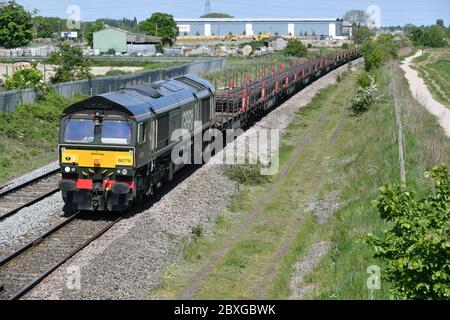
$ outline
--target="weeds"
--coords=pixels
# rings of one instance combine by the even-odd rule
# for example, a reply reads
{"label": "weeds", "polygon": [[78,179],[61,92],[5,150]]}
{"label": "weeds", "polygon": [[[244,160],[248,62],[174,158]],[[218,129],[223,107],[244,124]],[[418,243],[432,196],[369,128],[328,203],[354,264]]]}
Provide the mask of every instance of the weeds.
{"label": "weeds", "polygon": [[241,184],[250,185],[258,185],[263,184],[270,181],[270,177],[266,175],[261,174],[262,165],[260,163],[256,164],[246,164],[232,165],[228,166],[225,170],[225,175],[231,179]]}

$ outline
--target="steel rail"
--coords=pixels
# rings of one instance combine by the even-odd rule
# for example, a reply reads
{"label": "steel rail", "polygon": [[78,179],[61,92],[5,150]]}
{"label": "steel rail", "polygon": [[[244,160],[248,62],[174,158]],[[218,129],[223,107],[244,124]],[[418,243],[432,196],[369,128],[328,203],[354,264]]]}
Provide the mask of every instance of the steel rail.
{"label": "steel rail", "polygon": [[[42,180],[56,174],[61,170],[58,168],[53,170],[23,183],[17,185],[9,189],[0,192],[0,200],[6,196],[12,194],[32,185],[37,183]],[[0,221],[1,221],[10,216],[25,208],[30,206],[46,198],[59,191],[58,186],[45,193],[9,211],[5,213],[0,215]]]}
{"label": "steel rail", "polygon": [[[36,276],[33,280],[29,282],[20,288],[11,295],[6,298],[8,300],[16,300],[20,298],[30,291],[49,275],[75,255],[101,236],[122,219],[122,215],[109,223],[76,248],[67,254],[57,262],[40,274]],[[19,256],[33,247],[37,246],[58,230],[72,221],[81,214],[78,212],[65,221],[28,244],[9,256],[5,258],[0,262],[0,266],[12,261]]]}

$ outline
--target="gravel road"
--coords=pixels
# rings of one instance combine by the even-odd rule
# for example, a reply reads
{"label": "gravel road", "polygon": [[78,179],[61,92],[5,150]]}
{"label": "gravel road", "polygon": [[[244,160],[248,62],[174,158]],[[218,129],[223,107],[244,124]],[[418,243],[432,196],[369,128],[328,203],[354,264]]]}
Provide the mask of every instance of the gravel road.
{"label": "gravel road", "polygon": [[[223,166],[215,164],[211,163],[197,170],[164,195],[148,209],[122,220],[96,241],[87,247],[46,279],[24,298],[29,299],[149,299],[152,288],[160,283],[166,267],[170,264],[179,262],[182,258],[182,248],[185,241],[193,238],[192,228],[201,224],[205,234],[211,233],[216,218],[227,206],[231,197],[237,190],[236,184],[223,175]],[[335,83],[337,75],[348,69],[346,65],[329,73],[306,88],[282,105],[262,119],[255,127],[286,128],[301,105],[306,105],[318,91],[331,84]],[[66,285],[68,278],[68,270],[80,269],[81,289],[68,289]],[[360,59],[353,62],[354,66],[363,60]],[[301,104],[291,102],[302,100]]]}

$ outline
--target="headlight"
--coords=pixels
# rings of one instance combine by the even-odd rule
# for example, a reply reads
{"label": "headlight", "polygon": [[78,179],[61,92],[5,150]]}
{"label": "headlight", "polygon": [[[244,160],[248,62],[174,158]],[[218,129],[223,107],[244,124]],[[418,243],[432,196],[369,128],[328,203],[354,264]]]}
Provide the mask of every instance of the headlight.
{"label": "headlight", "polygon": [[122,175],[127,175],[128,171],[127,169],[124,169],[121,171]]}
{"label": "headlight", "polygon": [[71,167],[65,167],[64,170],[66,173],[69,173],[71,169],[69,168]]}

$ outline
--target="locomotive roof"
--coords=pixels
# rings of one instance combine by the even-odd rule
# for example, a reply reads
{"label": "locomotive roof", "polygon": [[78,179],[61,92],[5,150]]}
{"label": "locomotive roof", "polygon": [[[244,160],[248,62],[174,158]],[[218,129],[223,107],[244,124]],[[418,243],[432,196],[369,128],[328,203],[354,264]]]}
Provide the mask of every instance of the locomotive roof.
{"label": "locomotive roof", "polygon": [[184,103],[194,99],[194,95],[200,98],[214,91],[213,86],[207,81],[199,77],[189,74],[178,77],[152,83],[129,86],[115,91],[91,97],[70,106],[64,110],[63,114],[69,114],[87,110],[114,110],[136,117],[151,113],[159,114],[175,108]]}

